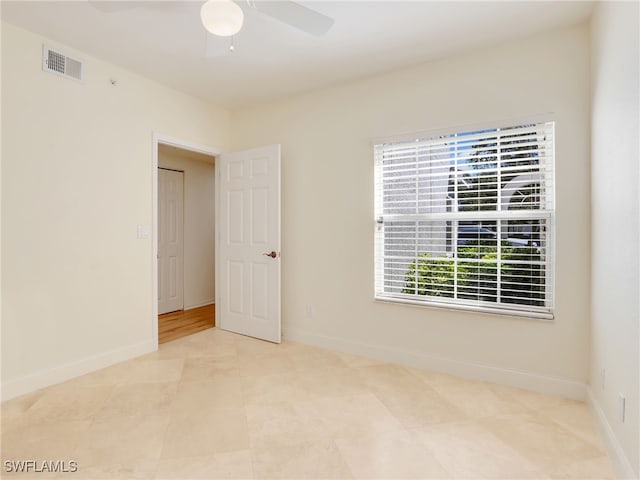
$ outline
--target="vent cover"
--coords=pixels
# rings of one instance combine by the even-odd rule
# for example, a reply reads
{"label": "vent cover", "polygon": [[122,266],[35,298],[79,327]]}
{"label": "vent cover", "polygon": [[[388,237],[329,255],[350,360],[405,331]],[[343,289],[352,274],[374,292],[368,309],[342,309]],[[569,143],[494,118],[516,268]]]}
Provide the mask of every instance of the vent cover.
{"label": "vent cover", "polygon": [[83,81],[83,65],[81,61],[77,60],[51,48],[44,46],[43,49],[43,70],[52,73],[64,76],[64,77],[79,81]]}

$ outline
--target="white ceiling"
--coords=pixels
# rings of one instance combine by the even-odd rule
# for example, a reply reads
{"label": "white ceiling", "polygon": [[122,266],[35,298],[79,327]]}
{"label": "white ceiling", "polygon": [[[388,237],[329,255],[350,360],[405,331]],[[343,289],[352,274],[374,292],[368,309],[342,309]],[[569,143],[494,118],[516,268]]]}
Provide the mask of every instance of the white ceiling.
{"label": "white ceiling", "polygon": [[[185,92],[231,108],[305,91],[452,55],[558,27],[578,23],[588,18],[594,5],[590,2],[568,1],[509,2],[395,1],[300,1],[306,6],[335,19],[333,28],[323,37],[314,37],[244,6],[246,23],[235,39],[235,53],[206,59],[207,35],[199,20],[199,9],[203,1],[170,2],[166,1],[134,2],[138,8],[105,14],[84,0],[66,2],[1,1],[2,19]],[[225,53],[229,40],[211,36],[213,48]]]}

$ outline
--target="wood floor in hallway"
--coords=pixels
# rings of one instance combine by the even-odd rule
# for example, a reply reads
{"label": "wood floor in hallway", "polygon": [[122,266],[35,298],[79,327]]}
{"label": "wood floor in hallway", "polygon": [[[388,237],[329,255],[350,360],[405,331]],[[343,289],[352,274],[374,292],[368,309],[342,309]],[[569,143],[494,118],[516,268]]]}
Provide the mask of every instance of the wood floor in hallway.
{"label": "wood floor in hallway", "polygon": [[215,304],[211,304],[204,306],[188,310],[184,310],[163,314],[158,316],[158,340],[160,344],[164,343],[214,327],[215,325]]}

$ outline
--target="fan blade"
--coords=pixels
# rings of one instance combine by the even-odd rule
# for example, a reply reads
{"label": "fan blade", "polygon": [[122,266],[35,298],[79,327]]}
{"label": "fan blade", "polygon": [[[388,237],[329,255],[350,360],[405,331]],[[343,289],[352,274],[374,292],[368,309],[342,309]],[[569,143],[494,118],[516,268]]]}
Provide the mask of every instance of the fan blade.
{"label": "fan blade", "polygon": [[160,1],[140,0],[136,1],[122,0],[88,0],[88,2],[91,6],[104,13],[115,13],[139,8],[143,8],[160,12],[165,11],[169,12],[181,10],[185,7],[185,3],[178,1]]}
{"label": "fan blade", "polygon": [[334,23],[334,19],[315,11],[295,2],[287,0],[268,1],[250,0],[249,3],[255,9],[262,13],[289,25],[303,31],[316,36],[321,36],[328,32]]}
{"label": "fan blade", "polygon": [[144,5],[145,2],[135,1],[136,2],[120,1],[89,0],[88,1],[89,5],[100,11],[104,13],[114,13],[118,12],[137,8]]}

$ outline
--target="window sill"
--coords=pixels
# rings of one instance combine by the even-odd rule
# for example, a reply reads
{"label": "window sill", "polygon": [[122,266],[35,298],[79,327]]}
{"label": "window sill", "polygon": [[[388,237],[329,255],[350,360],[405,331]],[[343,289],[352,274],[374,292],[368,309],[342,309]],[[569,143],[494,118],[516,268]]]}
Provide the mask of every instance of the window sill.
{"label": "window sill", "polygon": [[508,310],[482,306],[460,305],[443,302],[431,301],[421,301],[390,296],[378,295],[374,295],[374,302],[404,305],[414,307],[424,307],[483,314],[497,315],[511,317],[540,320],[548,322],[554,320],[554,314],[545,312],[531,311]]}

